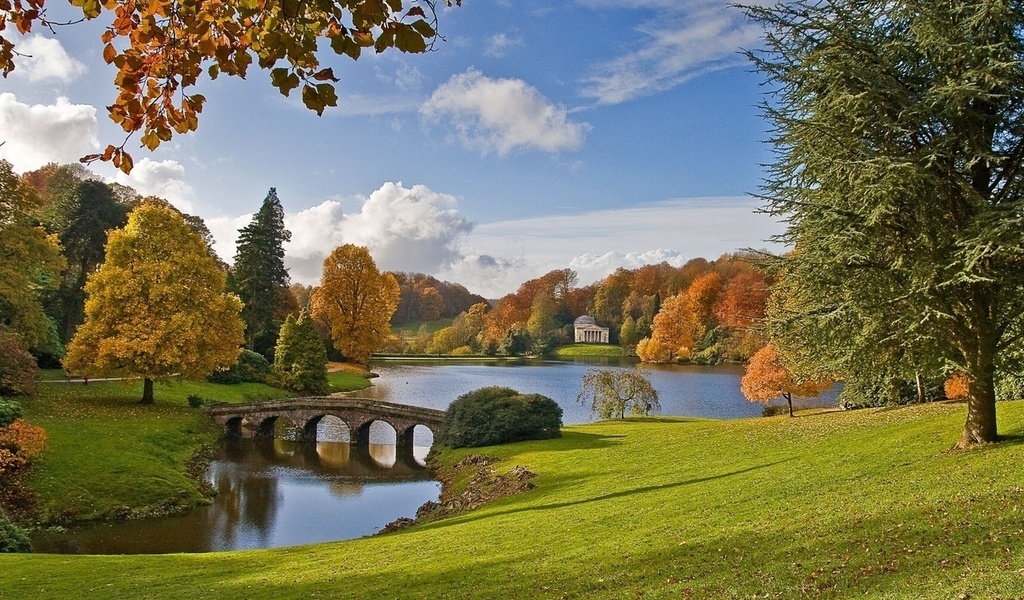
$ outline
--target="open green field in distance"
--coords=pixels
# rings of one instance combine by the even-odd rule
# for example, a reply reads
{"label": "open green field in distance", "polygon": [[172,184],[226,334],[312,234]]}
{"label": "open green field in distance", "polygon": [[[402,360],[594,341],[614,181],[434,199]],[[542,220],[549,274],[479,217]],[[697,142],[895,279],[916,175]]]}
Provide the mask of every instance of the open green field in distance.
{"label": "open green field in distance", "polygon": [[621,346],[606,344],[585,344],[581,343],[562,346],[555,349],[550,353],[553,357],[564,358],[582,356],[626,356],[625,350]]}
{"label": "open green field in distance", "polygon": [[451,466],[471,452],[500,457],[499,473],[520,465],[538,474],[534,490],[490,503],[463,515],[379,537],[275,550],[163,556],[70,556],[14,555],[2,558],[0,588],[5,597],[290,598],[328,597],[341,598],[798,598],[1019,598],[1024,588],[1024,401],[999,404],[999,427],[1006,441],[966,451],[952,451],[965,417],[964,405],[942,404],[740,420],[634,419],[568,427],[559,439],[440,453],[439,462]]}

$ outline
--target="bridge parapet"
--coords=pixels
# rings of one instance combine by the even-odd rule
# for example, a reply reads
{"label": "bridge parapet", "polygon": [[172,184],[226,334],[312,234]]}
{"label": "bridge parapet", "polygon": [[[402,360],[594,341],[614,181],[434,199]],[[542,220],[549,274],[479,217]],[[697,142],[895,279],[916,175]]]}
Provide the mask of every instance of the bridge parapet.
{"label": "bridge parapet", "polygon": [[369,427],[375,421],[384,421],[394,428],[399,446],[412,446],[414,426],[422,425],[430,429],[436,439],[440,435],[446,412],[441,410],[387,402],[364,398],[330,396],[326,397],[308,397],[240,404],[210,404],[204,408],[214,421],[226,429],[228,435],[242,435],[241,427],[243,419],[248,420],[255,436],[272,436],[274,423],[279,417],[286,417],[300,429],[302,439],[315,441],[318,422],[325,416],[334,416],[345,422],[349,429],[352,443],[360,445],[369,443]]}

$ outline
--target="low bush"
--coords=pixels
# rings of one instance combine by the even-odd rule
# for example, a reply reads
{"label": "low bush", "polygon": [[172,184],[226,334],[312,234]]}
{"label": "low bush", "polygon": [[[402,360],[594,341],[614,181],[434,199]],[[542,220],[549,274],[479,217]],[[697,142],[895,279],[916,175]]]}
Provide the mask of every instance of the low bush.
{"label": "low bush", "polygon": [[24,530],[8,520],[2,511],[0,511],[0,553],[32,552],[31,544],[28,535]]}
{"label": "low bush", "polygon": [[212,383],[229,384],[235,384],[244,382],[265,383],[270,370],[270,365],[266,358],[260,354],[243,348],[240,354],[237,363],[229,369],[213,373],[207,380]]}
{"label": "low bush", "polygon": [[194,394],[187,396],[187,402],[190,407],[194,408],[198,408],[202,406],[206,401],[202,397],[198,395]]}
{"label": "low bush", "polygon": [[464,394],[455,400],[447,410],[444,429],[439,438],[439,443],[455,448],[485,446],[525,440],[554,438],[560,436],[562,409],[551,399],[538,394],[524,394],[507,387],[486,387]]}
{"label": "low bush", "polygon": [[0,398],[0,427],[6,427],[22,416],[22,409],[20,404],[14,401]]}

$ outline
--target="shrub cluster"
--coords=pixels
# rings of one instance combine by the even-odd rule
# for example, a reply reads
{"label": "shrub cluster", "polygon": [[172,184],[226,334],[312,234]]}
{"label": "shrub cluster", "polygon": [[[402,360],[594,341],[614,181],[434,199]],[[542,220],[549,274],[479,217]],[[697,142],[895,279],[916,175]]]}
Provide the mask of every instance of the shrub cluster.
{"label": "shrub cluster", "polygon": [[246,382],[265,383],[270,370],[270,365],[266,358],[259,354],[244,348],[240,354],[237,363],[228,369],[213,373],[207,380],[212,383],[231,384]]}
{"label": "shrub cluster", "polygon": [[538,394],[524,394],[507,387],[486,387],[462,395],[451,404],[447,411],[444,429],[439,439],[440,443],[454,448],[484,446],[533,439],[546,439],[559,437],[562,420],[562,410],[554,400]]}
{"label": "shrub cluster", "polygon": [[10,522],[4,513],[0,510],[0,553],[28,552],[32,551],[31,543],[25,530]]}
{"label": "shrub cluster", "polygon": [[4,399],[0,397],[0,428],[5,427],[9,425],[22,416],[22,410],[20,404],[14,401]]}

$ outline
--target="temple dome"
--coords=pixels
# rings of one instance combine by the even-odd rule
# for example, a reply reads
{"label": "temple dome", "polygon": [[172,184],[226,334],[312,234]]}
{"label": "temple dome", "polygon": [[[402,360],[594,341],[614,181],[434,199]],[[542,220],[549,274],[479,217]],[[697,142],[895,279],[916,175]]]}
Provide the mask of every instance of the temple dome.
{"label": "temple dome", "polygon": [[584,315],[575,319],[574,325],[596,325],[596,320],[592,317],[588,315]]}

